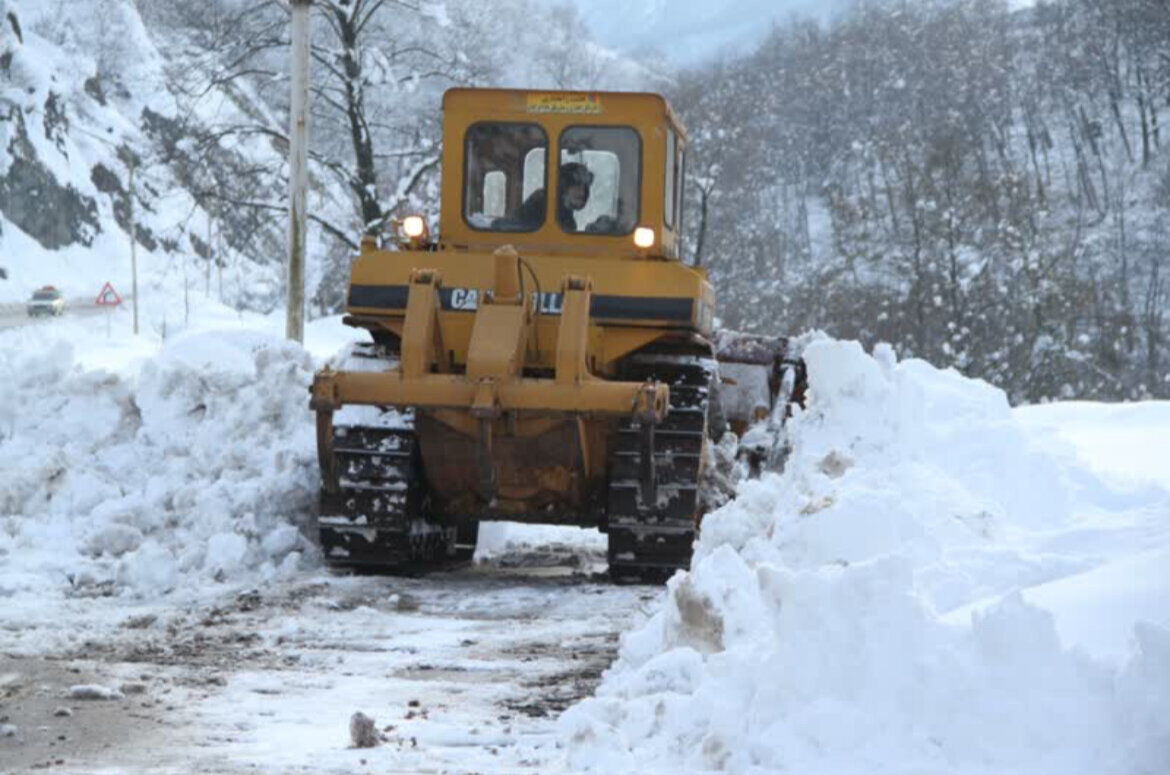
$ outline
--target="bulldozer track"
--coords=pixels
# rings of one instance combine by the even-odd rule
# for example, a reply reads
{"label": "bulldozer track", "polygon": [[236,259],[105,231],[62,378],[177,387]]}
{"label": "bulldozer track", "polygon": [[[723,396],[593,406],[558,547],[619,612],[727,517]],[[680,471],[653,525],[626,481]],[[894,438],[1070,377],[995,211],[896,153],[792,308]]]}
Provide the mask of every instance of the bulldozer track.
{"label": "bulldozer track", "polygon": [[[703,469],[710,387],[715,368],[710,357],[688,354],[649,354],[634,357],[626,368],[626,378],[663,381],[670,387],[670,409],[666,417],[650,431],[633,419],[620,422],[610,454],[610,475],[608,493],[608,558],[611,577],[619,581],[659,581],[677,569],[689,567],[700,514],[700,480]],[[645,452],[652,449],[653,465],[648,471]]]}
{"label": "bulldozer track", "polygon": [[[335,566],[363,567],[402,572],[419,572],[472,559],[478,523],[443,526],[426,518],[426,489],[417,446],[413,411],[396,412],[387,409],[387,424],[366,425],[339,420],[333,425],[332,465],[337,474],[337,488],[322,488],[318,521],[319,540],[326,561]],[[370,343],[355,346],[345,367],[363,371],[382,370],[394,365],[396,355],[381,351],[378,345]]]}
{"label": "bulldozer track", "polygon": [[[709,398],[716,365],[708,355],[656,353],[636,356],[623,368],[623,379],[660,381],[670,386],[670,411],[652,430],[632,418],[619,421],[609,454],[606,525],[610,574],[614,580],[656,582],[689,565],[701,511],[700,481],[705,463]],[[347,422],[340,413],[333,427],[333,441],[330,453],[337,486],[322,488],[319,522],[320,545],[327,561],[334,566],[361,567],[393,572],[421,572],[472,559],[477,523],[470,519],[466,525],[439,524],[426,518],[427,500],[412,411],[389,412],[375,424]],[[393,354],[383,353],[373,343],[356,348],[345,367],[355,370],[381,370],[393,365]],[[654,464],[648,465],[647,450]]]}

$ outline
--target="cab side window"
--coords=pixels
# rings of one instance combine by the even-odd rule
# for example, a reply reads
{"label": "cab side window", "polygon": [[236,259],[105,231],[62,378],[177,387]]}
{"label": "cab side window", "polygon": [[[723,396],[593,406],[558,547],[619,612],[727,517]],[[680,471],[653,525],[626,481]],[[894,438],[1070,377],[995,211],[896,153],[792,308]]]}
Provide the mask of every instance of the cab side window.
{"label": "cab side window", "polygon": [[668,128],[666,136],[664,203],[664,218],[666,227],[673,229],[676,221],[675,216],[676,202],[675,191],[677,175],[677,166],[675,162],[676,154],[676,135],[673,129]]}
{"label": "cab side window", "polygon": [[664,202],[664,218],[666,227],[680,233],[681,225],[684,190],[685,160],[685,145],[672,128],[668,128],[666,140]]}
{"label": "cab side window", "polygon": [[685,145],[680,139],[676,144],[673,164],[675,172],[675,180],[673,194],[674,198],[673,207],[675,228],[677,232],[682,232],[682,225],[685,187]]}

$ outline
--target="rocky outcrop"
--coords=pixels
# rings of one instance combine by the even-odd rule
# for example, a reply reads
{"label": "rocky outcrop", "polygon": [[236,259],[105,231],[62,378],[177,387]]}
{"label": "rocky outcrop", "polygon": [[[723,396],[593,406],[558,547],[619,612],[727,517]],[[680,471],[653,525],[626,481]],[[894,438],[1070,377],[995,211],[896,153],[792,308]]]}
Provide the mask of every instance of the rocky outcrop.
{"label": "rocky outcrop", "polygon": [[34,147],[28,140],[22,113],[19,107],[13,105],[6,116],[0,117],[0,122],[11,122],[11,140],[7,150],[11,157],[7,170],[0,178],[0,211],[13,223],[47,249],[56,249],[75,244],[90,245],[101,230],[95,201],[68,184],[62,185],[37,157]]}

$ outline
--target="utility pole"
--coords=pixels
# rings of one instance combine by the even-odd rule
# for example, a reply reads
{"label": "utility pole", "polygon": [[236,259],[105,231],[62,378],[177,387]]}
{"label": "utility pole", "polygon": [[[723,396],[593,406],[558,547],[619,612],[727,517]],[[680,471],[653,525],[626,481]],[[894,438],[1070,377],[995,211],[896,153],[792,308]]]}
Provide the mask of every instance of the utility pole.
{"label": "utility pole", "polygon": [[135,185],[135,172],[136,164],[132,153],[127,153],[129,201],[129,222],[132,274],[132,286],[131,293],[133,312],[133,333],[136,337],[139,333],[139,304],[137,278],[135,203],[136,194]]}
{"label": "utility pole", "polygon": [[190,260],[185,256],[182,263],[183,265],[183,270],[184,292],[183,296],[184,304],[184,327],[189,327],[189,313],[190,309],[189,294],[189,286],[188,267]]}
{"label": "utility pole", "polygon": [[219,249],[216,254],[216,263],[218,294],[219,303],[224,303],[223,280],[223,269],[227,254],[224,245],[222,224],[221,228],[217,235],[219,242]]}
{"label": "utility pole", "polygon": [[290,202],[289,251],[287,274],[287,306],[286,337],[303,343],[304,319],[304,279],[307,203],[307,152],[309,133],[308,122],[311,0],[291,0],[292,21],[289,171]]}
{"label": "utility pole", "polygon": [[212,246],[213,220],[209,209],[207,212],[207,255],[205,269],[205,298],[210,298],[211,265],[215,255]]}

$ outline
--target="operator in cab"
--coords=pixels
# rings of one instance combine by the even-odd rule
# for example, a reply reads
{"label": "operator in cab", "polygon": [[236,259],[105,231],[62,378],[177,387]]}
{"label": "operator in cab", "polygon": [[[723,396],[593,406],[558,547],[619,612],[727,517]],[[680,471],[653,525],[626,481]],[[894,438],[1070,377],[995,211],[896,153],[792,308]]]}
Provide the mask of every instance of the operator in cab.
{"label": "operator in cab", "polygon": [[[568,162],[560,166],[560,195],[557,202],[556,215],[558,224],[567,232],[577,232],[583,230],[577,225],[576,212],[585,208],[588,202],[594,174],[583,164],[578,162]],[[539,227],[545,211],[546,193],[543,187],[530,194],[517,210],[514,217],[506,220],[513,221],[522,229],[533,230]]]}

